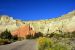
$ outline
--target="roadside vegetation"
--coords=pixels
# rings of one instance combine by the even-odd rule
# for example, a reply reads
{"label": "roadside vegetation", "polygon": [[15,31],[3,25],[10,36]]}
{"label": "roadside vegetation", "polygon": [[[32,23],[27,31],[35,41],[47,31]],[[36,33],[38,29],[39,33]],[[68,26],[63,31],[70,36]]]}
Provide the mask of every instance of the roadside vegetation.
{"label": "roadside vegetation", "polygon": [[37,41],[38,41],[39,47],[38,45],[39,50],[75,50],[75,31],[73,32],[65,32],[61,33],[63,32],[55,33],[47,34],[46,36],[40,37],[39,37]]}
{"label": "roadside vegetation", "polygon": [[[42,34],[44,33],[39,32],[37,34],[36,32],[34,36],[30,34],[31,35],[27,35],[25,39],[37,39],[38,45],[38,49],[41,50],[75,50],[75,31],[73,32],[63,32],[59,30],[59,32],[58,33],[52,32],[54,33],[49,33],[45,35]],[[5,31],[0,34],[0,45],[10,44],[11,43],[22,39],[24,39],[16,36],[12,36],[10,32],[9,30],[8,32],[7,28]]]}
{"label": "roadside vegetation", "polygon": [[7,29],[1,33],[0,34],[0,45],[2,45],[9,44],[18,40],[18,37],[16,36],[12,36],[10,32],[11,31],[8,31]]}
{"label": "roadside vegetation", "polygon": [[38,49],[41,50],[75,50],[75,31],[71,32],[63,32],[59,30],[59,32],[58,33],[52,32],[54,33],[49,33],[45,35],[42,34],[44,33],[39,32],[34,35],[35,36],[29,35],[27,37],[27,39],[37,39],[38,43]]}
{"label": "roadside vegetation", "polygon": [[43,37],[43,33],[39,32],[38,32],[33,35],[30,34],[26,36],[26,39],[36,39],[40,37]]}
{"label": "roadside vegetation", "polygon": [[44,37],[40,37],[38,40],[39,46],[38,45],[39,49],[40,50],[69,50],[71,49],[67,47],[70,47],[66,45],[58,42],[56,42],[49,38]]}

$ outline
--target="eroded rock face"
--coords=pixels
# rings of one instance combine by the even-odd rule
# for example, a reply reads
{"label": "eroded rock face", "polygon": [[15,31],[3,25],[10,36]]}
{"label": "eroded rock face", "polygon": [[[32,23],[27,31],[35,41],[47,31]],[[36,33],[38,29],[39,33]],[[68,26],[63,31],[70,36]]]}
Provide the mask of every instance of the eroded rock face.
{"label": "eroded rock face", "polygon": [[13,37],[14,36],[17,35],[19,37],[25,37],[30,34],[34,36],[35,32],[30,26],[26,25],[23,25],[21,26],[16,30],[12,32]]}
{"label": "eroded rock face", "polygon": [[32,25],[36,32],[42,32],[44,34],[55,32],[58,32],[56,31],[60,30],[64,32],[70,32],[75,31],[75,11],[71,12],[67,14],[57,18],[45,20],[44,20],[35,21],[27,22]]}
{"label": "eroded rock face", "polygon": [[[44,20],[32,21],[26,21],[16,20],[11,17],[7,16],[3,15],[5,16],[0,16],[0,32],[6,29],[10,30],[12,33],[12,35],[17,35],[23,37],[24,37],[29,34],[35,34],[35,32],[40,32],[44,34],[55,32],[57,32],[57,30],[60,30],[64,32],[70,32],[75,31],[75,11],[74,11],[72,12],[71,12],[67,14],[57,18],[49,19]],[[32,30],[29,29],[32,28]]]}
{"label": "eroded rock face", "polygon": [[1,32],[7,29],[10,31],[12,31],[16,29],[17,29],[16,22],[16,20],[15,20],[11,17],[4,15],[2,16],[0,16],[0,32]]}

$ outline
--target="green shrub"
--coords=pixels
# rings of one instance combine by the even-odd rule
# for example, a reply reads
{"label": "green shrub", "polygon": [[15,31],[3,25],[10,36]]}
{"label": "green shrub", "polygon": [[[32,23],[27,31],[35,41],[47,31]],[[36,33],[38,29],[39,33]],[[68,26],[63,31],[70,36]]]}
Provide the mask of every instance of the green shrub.
{"label": "green shrub", "polygon": [[48,37],[52,38],[54,35],[54,33],[50,33],[52,34],[47,34],[46,37]]}
{"label": "green shrub", "polygon": [[10,32],[9,30],[8,32],[7,28],[5,31],[0,34],[0,44],[8,44],[12,42],[14,42],[18,40],[18,37],[16,36],[12,36]]}
{"label": "green shrub", "polygon": [[33,39],[33,36],[30,34],[26,36],[26,39]]}
{"label": "green shrub", "polygon": [[54,44],[54,40],[53,42],[50,38],[43,37],[40,37],[38,40],[38,42],[39,46],[38,45],[39,50],[68,50],[67,46],[62,44],[57,43],[59,42],[55,43]]}
{"label": "green shrub", "polygon": [[18,40],[18,38],[16,34],[14,37],[13,35],[11,41],[14,42]]}
{"label": "green shrub", "polygon": [[53,50],[68,50],[66,46],[61,44],[57,44],[59,43],[55,44],[55,47],[54,45]]}
{"label": "green shrub", "polygon": [[51,48],[53,44],[53,40],[52,42],[49,38],[42,37],[44,38],[40,37],[38,40],[39,48],[39,50],[44,50],[48,48],[49,50],[50,46]]}
{"label": "green shrub", "polygon": [[39,32],[38,32],[34,34],[33,38],[36,38],[43,37],[43,33]]}
{"label": "green shrub", "polygon": [[34,36],[30,34],[26,36],[26,39],[35,39],[41,37],[43,37],[43,34],[40,32],[38,32],[34,34]]}
{"label": "green shrub", "polygon": [[18,38],[16,39],[20,41],[26,39],[23,37],[16,37]]}
{"label": "green shrub", "polygon": [[75,31],[71,32],[65,32],[64,31],[63,38],[75,38]]}
{"label": "green shrub", "polygon": [[18,40],[18,38],[16,34],[14,37],[13,35],[13,40]]}
{"label": "green shrub", "polygon": [[12,42],[7,39],[1,39],[0,37],[0,45],[10,44]]}
{"label": "green shrub", "polygon": [[0,38],[5,39],[9,39],[9,41],[12,37],[11,33],[9,33],[11,32],[6,29],[5,31],[0,34]]}

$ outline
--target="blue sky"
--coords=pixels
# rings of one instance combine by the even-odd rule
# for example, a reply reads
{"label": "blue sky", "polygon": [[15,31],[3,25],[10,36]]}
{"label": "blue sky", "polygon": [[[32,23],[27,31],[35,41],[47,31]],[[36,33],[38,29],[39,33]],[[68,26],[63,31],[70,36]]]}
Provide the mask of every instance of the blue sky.
{"label": "blue sky", "polygon": [[25,20],[37,20],[46,19],[55,18],[60,16],[64,14],[68,14],[67,13],[72,11],[75,10],[75,0],[0,0],[0,15],[7,15],[11,16],[16,19]]}

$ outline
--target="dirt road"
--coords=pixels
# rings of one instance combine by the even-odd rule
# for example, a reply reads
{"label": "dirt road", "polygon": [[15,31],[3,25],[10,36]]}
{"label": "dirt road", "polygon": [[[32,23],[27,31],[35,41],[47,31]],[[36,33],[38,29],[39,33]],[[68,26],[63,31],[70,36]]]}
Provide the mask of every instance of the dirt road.
{"label": "dirt road", "polygon": [[0,46],[0,50],[38,50],[38,46],[36,40],[22,40],[24,41],[19,41],[6,45],[4,45]]}

